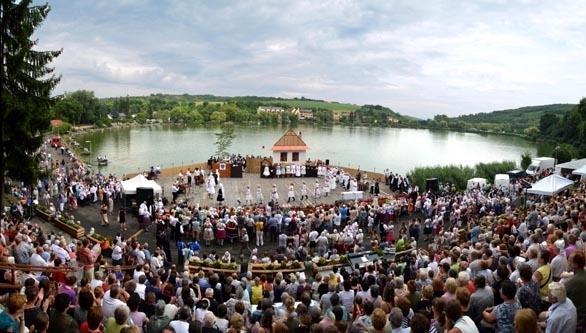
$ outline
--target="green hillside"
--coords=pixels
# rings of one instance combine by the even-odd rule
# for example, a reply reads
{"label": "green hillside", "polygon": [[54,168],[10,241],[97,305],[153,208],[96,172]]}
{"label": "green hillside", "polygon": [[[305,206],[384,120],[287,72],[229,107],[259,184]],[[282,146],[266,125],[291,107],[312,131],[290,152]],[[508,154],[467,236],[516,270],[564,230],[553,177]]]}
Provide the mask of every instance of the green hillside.
{"label": "green hillside", "polygon": [[485,124],[489,123],[494,124],[513,124],[517,127],[522,128],[527,128],[533,126],[538,126],[541,116],[547,113],[555,114],[561,116],[573,108],[576,104],[550,104],[552,105],[530,106],[513,109],[502,110],[485,113],[472,114],[459,116],[451,119],[473,124],[478,123]]}
{"label": "green hillside", "polygon": [[344,103],[332,102],[320,100],[298,99],[273,99],[264,101],[263,102],[274,104],[284,104],[291,107],[295,107],[313,109],[325,109],[334,111],[339,112],[351,112],[356,110],[360,108],[359,105]]}

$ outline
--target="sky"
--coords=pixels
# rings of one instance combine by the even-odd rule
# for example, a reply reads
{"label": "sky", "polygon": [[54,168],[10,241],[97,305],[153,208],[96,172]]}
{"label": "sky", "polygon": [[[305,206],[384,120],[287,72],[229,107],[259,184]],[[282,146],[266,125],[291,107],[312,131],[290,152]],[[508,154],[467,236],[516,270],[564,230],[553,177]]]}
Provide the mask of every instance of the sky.
{"label": "sky", "polygon": [[274,0],[205,1],[183,0],[48,0],[52,9],[47,19],[35,34],[39,49],[63,49],[62,55],[54,61],[56,72],[63,76],[55,94],[81,89],[92,90],[98,97],[144,95],[153,93],[194,94],[211,94],[225,96],[249,96],[302,97],[360,104],[381,104],[403,114],[428,119],[437,114],[456,115],[551,103],[577,103],[586,93],[586,1],[478,0],[375,1],[311,0],[278,1]]}

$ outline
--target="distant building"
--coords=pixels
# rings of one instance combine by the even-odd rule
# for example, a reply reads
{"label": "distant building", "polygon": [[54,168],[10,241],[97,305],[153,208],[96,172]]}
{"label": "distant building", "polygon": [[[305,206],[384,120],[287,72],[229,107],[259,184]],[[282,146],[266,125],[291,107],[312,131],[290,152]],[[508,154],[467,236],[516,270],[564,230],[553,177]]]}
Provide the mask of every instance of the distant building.
{"label": "distant building", "polygon": [[309,148],[306,143],[302,140],[301,135],[301,131],[299,134],[295,133],[291,128],[272,146],[273,156],[273,163],[296,163],[301,162],[306,160],[306,153]]}
{"label": "distant building", "polygon": [[268,106],[260,106],[257,108],[257,112],[276,113],[280,113],[284,112],[284,109],[282,107]]}
{"label": "distant building", "polygon": [[389,117],[388,120],[390,123],[394,123],[395,124],[400,122],[399,119],[393,117]]}
{"label": "distant building", "polygon": [[292,110],[288,110],[292,113],[297,115],[300,121],[301,120],[310,120],[314,118],[313,110],[309,109],[295,108],[290,109]]}
{"label": "distant building", "polygon": [[335,112],[334,110],[333,115],[333,120],[336,122],[340,121],[340,120],[344,115],[344,113],[342,112]]}

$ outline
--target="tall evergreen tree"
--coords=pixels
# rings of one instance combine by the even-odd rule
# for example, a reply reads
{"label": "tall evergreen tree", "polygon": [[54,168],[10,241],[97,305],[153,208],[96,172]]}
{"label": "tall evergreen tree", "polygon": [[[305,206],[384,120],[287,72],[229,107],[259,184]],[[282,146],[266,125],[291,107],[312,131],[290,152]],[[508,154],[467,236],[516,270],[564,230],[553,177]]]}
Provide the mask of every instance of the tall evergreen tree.
{"label": "tall evergreen tree", "polygon": [[[53,68],[47,66],[62,51],[42,51],[36,50],[37,40],[31,38],[33,33],[45,19],[50,9],[48,4],[40,5],[31,5],[32,0],[0,0],[0,53],[2,60],[0,72],[0,191],[4,194],[5,175],[25,182],[30,185],[36,179],[38,164],[36,152],[42,143],[42,132],[48,128],[50,118],[49,109],[52,102],[51,92],[61,78],[53,74]],[[0,194],[0,208],[4,206]]]}

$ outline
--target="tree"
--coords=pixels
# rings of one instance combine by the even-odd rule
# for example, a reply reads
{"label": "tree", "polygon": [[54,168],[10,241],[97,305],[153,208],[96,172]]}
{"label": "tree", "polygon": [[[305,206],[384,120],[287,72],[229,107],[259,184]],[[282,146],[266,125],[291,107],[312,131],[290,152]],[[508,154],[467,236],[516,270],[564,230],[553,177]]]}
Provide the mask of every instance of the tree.
{"label": "tree", "polygon": [[225,123],[222,127],[221,132],[215,133],[216,137],[216,156],[223,157],[228,156],[228,150],[232,143],[234,138],[235,138],[234,127],[232,123]]}
{"label": "tree", "polygon": [[[81,117],[80,122],[86,124],[90,124],[105,117],[106,115],[99,112],[99,101],[94,95],[93,91],[82,90],[78,90],[70,93],[67,93],[66,96],[73,99],[77,101],[81,104],[83,108],[83,112]],[[127,112],[128,108],[128,99],[121,99],[122,104],[120,112]]]}
{"label": "tree", "polygon": [[35,181],[39,165],[36,153],[43,141],[42,132],[48,128],[50,117],[50,108],[53,102],[51,92],[61,78],[53,73],[53,68],[47,67],[55,57],[59,56],[61,51],[44,51],[34,50],[38,40],[30,39],[35,31],[45,19],[50,9],[48,5],[31,6],[32,0],[1,0],[0,5],[0,53],[2,57],[2,64],[0,68],[0,148],[0,207],[3,207],[4,177],[9,176],[20,180],[29,185]]}
{"label": "tree", "polygon": [[219,111],[215,111],[211,114],[210,119],[211,121],[215,123],[221,123],[225,122],[227,118],[226,113]]}
{"label": "tree", "polygon": [[526,152],[521,155],[521,167],[524,171],[525,170],[528,168],[532,161],[532,158],[531,153],[527,152]]}
{"label": "tree", "polygon": [[558,125],[559,119],[555,114],[551,113],[545,113],[547,114],[543,114],[540,118],[539,125],[539,129],[542,134],[547,135],[551,134],[551,129]]}
{"label": "tree", "polygon": [[68,97],[64,97],[55,103],[52,108],[52,116],[58,118],[62,119],[73,124],[79,124],[83,113],[83,106],[75,99]]}

